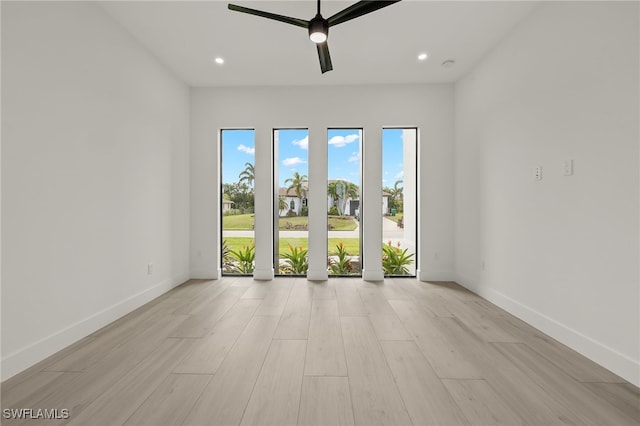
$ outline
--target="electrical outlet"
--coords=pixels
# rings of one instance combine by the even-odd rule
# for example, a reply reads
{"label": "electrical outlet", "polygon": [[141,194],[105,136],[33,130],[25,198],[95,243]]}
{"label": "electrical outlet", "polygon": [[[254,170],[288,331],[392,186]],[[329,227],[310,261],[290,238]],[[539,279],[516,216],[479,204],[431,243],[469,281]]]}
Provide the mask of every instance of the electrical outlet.
{"label": "electrical outlet", "polygon": [[569,160],[563,160],[563,171],[565,176],[569,176],[573,175],[573,160],[567,159]]}
{"label": "electrical outlet", "polygon": [[542,166],[537,166],[534,170],[534,176],[537,181],[542,180]]}

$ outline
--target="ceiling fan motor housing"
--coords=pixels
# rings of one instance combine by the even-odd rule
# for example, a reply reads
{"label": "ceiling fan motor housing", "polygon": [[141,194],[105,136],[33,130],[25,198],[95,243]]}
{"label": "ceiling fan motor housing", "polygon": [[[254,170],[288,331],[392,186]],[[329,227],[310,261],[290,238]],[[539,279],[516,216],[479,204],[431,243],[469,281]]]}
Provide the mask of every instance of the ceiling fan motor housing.
{"label": "ceiling fan motor housing", "polygon": [[328,37],[329,25],[327,20],[323,18],[319,13],[314,18],[309,21],[308,29],[310,38],[311,38],[312,34],[321,33]]}

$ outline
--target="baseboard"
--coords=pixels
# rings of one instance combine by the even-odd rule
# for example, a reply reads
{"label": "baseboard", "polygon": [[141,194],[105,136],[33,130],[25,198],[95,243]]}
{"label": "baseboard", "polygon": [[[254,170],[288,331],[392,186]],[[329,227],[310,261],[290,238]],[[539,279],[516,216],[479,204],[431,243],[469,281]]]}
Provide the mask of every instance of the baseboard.
{"label": "baseboard", "polygon": [[477,294],[478,294],[479,289],[477,287],[477,282],[476,280],[471,278],[467,275],[462,274],[458,272],[456,272],[454,276],[454,281],[459,284],[471,291]]}
{"label": "baseboard", "polygon": [[605,345],[553,319],[491,288],[484,288],[478,285],[471,280],[465,281],[465,277],[458,275],[458,283],[463,286],[522,320],[600,365],[628,381],[636,386],[640,386],[640,362]]}
{"label": "baseboard", "polygon": [[416,272],[416,277],[419,281],[423,282],[436,281],[455,281],[455,276],[452,271],[442,270],[441,271],[435,270],[422,270],[418,269]]}
{"label": "baseboard", "polygon": [[307,279],[311,281],[324,281],[328,280],[328,273],[326,269],[308,269],[307,274]]}
{"label": "baseboard", "polygon": [[381,270],[370,270],[364,269],[362,272],[362,277],[364,281],[383,281],[384,279],[384,271],[380,269]]}
{"label": "baseboard", "polygon": [[3,381],[21,372],[66,347],[85,337],[181,284],[189,279],[189,274],[185,273],[159,283],[150,288],[125,299],[63,329],[39,340],[4,357],[1,362],[1,380]]}
{"label": "baseboard", "polygon": [[256,280],[272,280],[275,276],[273,268],[270,268],[266,269],[255,269],[253,273],[253,278]]}

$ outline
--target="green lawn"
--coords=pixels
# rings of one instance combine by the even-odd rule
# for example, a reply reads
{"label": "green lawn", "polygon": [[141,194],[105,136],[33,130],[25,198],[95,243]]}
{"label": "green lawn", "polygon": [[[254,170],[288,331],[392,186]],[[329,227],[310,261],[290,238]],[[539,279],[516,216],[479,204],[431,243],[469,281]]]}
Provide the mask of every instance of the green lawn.
{"label": "green lawn", "polygon": [[[279,217],[279,230],[294,230],[298,227],[306,227],[308,223],[308,216],[294,216],[290,217]],[[287,228],[287,223],[289,224]]]}
{"label": "green lawn", "polygon": [[344,247],[349,255],[360,255],[360,246],[359,239],[355,238],[347,238],[343,239],[339,238],[330,238],[328,241],[328,250],[329,254],[330,254],[336,251],[336,247],[339,242],[343,242]]}
{"label": "green lawn", "polygon": [[223,238],[227,243],[228,249],[236,251],[253,243],[255,238],[249,237],[233,237],[231,238]]}
{"label": "green lawn", "polygon": [[[328,255],[336,251],[336,246],[339,242],[343,242],[344,247],[350,255],[359,255],[359,240],[354,238],[347,238],[343,239],[337,238],[331,238],[328,242]],[[279,252],[281,253],[287,251],[289,244],[295,247],[301,246],[306,250],[308,247],[308,240],[305,238],[279,238]],[[241,249],[253,242],[253,238],[249,237],[230,237],[225,239],[229,248],[232,250],[236,250]]]}
{"label": "green lawn", "polygon": [[241,215],[233,215],[223,216],[223,229],[230,230],[249,230],[253,229],[254,221],[254,214],[243,214]]}
{"label": "green lawn", "polygon": [[385,216],[385,218],[386,218],[397,223],[398,223],[401,218],[403,217],[403,213],[401,212],[398,213],[397,212],[395,216],[388,215],[390,216]]}
{"label": "green lawn", "polygon": [[[223,216],[223,229],[228,230],[249,230],[253,229],[254,223],[254,214],[244,214],[242,215],[237,215]],[[339,231],[342,230],[348,231],[356,229],[358,223],[351,217],[346,216],[344,217],[329,217],[328,221],[333,230]],[[308,217],[304,216],[297,216],[293,217],[283,217],[279,218],[279,230],[295,229],[296,225],[306,225],[308,222]],[[286,227],[286,223],[290,223],[289,228]]]}
{"label": "green lawn", "polygon": [[357,226],[357,222],[352,217],[348,216],[329,216],[328,221],[329,225],[332,226],[331,230],[336,231],[343,231],[341,230],[348,231],[355,230]]}

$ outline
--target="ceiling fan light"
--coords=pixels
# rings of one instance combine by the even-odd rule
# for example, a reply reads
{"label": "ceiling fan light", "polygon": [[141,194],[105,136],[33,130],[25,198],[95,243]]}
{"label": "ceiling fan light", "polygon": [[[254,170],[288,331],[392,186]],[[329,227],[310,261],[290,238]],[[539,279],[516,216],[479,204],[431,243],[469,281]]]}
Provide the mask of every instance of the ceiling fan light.
{"label": "ceiling fan light", "polygon": [[322,32],[315,32],[310,34],[310,39],[315,43],[322,43],[326,41],[327,39],[327,35]]}
{"label": "ceiling fan light", "polygon": [[327,40],[328,32],[328,23],[321,15],[316,15],[309,23],[309,36],[311,40],[315,43],[322,43]]}

